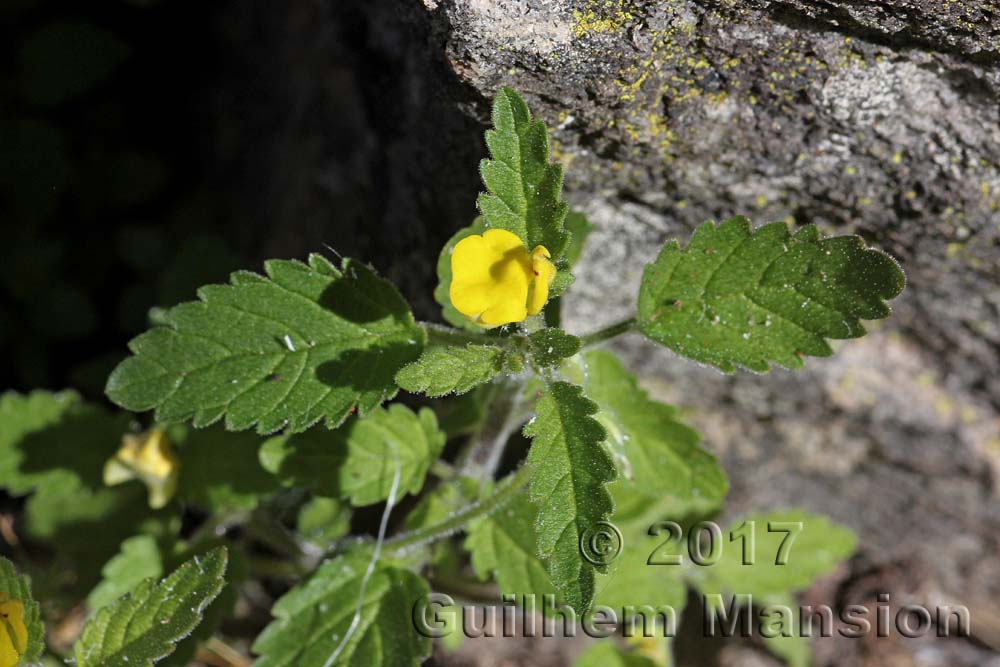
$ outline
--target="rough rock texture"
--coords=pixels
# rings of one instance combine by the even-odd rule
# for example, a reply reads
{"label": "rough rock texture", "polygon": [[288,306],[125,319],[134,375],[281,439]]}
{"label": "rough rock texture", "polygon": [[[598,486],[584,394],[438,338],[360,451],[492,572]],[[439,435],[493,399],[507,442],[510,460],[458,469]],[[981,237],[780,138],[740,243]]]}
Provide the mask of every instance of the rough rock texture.
{"label": "rough rock texture", "polygon": [[[658,395],[687,407],[710,447],[720,454],[734,483],[728,513],[793,504],[829,514],[861,533],[861,552],[839,576],[809,594],[815,604],[872,603],[875,592],[889,592],[895,604],[957,602],[970,607],[975,640],[827,639],[816,642],[816,665],[1000,665],[1000,556],[1000,23],[1000,5],[994,0],[727,0],[393,0],[312,0],[256,13],[235,40],[273,39],[266,64],[236,63],[264,80],[230,122],[257,153],[233,157],[247,162],[251,183],[268,184],[243,201],[249,219],[271,230],[267,254],[295,255],[328,243],[339,251],[362,256],[399,280],[422,316],[433,316],[431,258],[450,233],[471,220],[489,98],[500,85],[513,85],[553,130],[553,152],[567,167],[566,194],[597,225],[567,303],[569,328],[582,332],[631,314],[641,268],[669,237],[684,236],[702,220],[745,213],[758,222],[818,223],[828,233],[856,232],[898,257],[910,281],[891,318],[863,340],[843,343],[832,359],[810,360],[805,371],[724,376],[673,357],[636,336],[619,345]],[[283,111],[275,119],[254,117],[260,98]],[[250,140],[263,129],[269,141]]]}

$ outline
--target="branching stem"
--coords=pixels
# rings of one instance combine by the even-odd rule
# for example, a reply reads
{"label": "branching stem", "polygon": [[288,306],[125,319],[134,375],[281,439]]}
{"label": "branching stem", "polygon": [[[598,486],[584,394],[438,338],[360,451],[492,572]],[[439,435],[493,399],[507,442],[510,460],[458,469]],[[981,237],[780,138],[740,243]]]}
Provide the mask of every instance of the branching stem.
{"label": "branching stem", "polygon": [[635,328],[637,322],[635,317],[632,317],[616,323],[604,328],[580,337],[581,343],[583,348],[587,348],[625,333]]}
{"label": "branching stem", "polygon": [[520,469],[501,481],[492,495],[475,502],[456,512],[438,523],[401,534],[386,541],[383,548],[390,551],[399,551],[416,545],[446,537],[461,529],[470,521],[493,513],[519,494],[530,481],[532,474],[532,467],[524,464]]}

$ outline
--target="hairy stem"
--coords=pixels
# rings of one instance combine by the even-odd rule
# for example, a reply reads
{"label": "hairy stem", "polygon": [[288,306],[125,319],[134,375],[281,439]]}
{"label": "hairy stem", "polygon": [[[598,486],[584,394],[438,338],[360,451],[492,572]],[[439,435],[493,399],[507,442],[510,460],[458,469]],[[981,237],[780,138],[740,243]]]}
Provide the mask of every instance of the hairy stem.
{"label": "hairy stem", "polygon": [[635,316],[627,319],[586,335],[580,337],[582,347],[586,348],[618,336],[632,330],[636,326],[637,322]]}
{"label": "hairy stem", "polygon": [[464,345],[469,343],[480,344],[491,343],[495,340],[486,337],[485,335],[433,323],[421,322],[420,325],[426,333],[428,344],[443,344]]}
{"label": "hairy stem", "polygon": [[453,480],[458,476],[458,472],[456,468],[443,460],[437,460],[431,464],[430,472],[440,479],[443,480]]}
{"label": "hairy stem", "polygon": [[420,544],[449,536],[466,525],[469,521],[493,513],[522,492],[532,476],[532,468],[524,464],[520,469],[501,481],[492,495],[475,502],[454,513],[439,523],[401,534],[386,541],[383,547],[388,550],[399,551]]}
{"label": "hairy stem", "polygon": [[463,454],[460,467],[462,475],[483,481],[491,479],[499,464],[507,441],[525,419],[521,409],[523,400],[522,393],[523,387],[521,382],[513,380],[502,380],[495,383],[486,418],[469,439],[473,444]]}

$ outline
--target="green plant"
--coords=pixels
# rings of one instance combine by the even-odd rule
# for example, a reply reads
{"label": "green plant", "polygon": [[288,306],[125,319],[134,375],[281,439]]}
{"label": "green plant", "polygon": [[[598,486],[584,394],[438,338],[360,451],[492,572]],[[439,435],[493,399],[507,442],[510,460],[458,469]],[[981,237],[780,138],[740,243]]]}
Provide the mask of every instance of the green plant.
{"label": "green plant", "polygon": [[[453,236],[440,255],[436,297],[450,326],[416,321],[398,290],[370,267],[355,260],[268,261],[263,275],[237,271],[228,285],[205,285],[196,300],[156,313],[155,326],[129,343],[132,352],[107,381],[107,395],[127,412],[155,411],[149,431],[137,435],[127,413],[111,414],[70,392],[4,396],[0,404],[0,487],[27,498],[28,538],[53,545],[54,563],[72,566],[73,582],[47,578],[39,593],[70,602],[87,593],[92,616],[73,650],[78,664],[182,664],[233,608],[232,585],[219,597],[228,548],[235,565],[229,583],[252,577],[291,585],[253,646],[258,666],[419,665],[432,643],[412,625],[411,608],[432,589],[478,591],[480,580],[495,582],[498,594],[553,596],[585,617],[599,607],[685,606],[687,586],[706,594],[754,593],[760,603],[784,602],[853,551],[854,536],[823,518],[794,511],[752,516],[727,528],[725,550],[710,519],[720,511],[729,487],[725,474],[675,408],[651,399],[615,356],[600,344],[633,331],[687,358],[728,372],[802,366],[806,357],[832,354],[827,340],[862,336],[862,320],[884,318],[905,280],[895,261],[853,236],[823,238],[811,224],[792,233],[784,222],[753,228],[744,217],[700,226],[686,246],[670,241],[643,275],[635,317],[578,337],[559,329],[561,295],[569,286],[590,225],[561,199],[562,167],[549,161],[546,131],[517,94],[505,88],[497,96],[487,140],[492,157],[480,166],[488,192],[479,198],[480,218]],[[352,509],[383,503],[377,537],[348,535]],[[607,645],[579,664],[656,664],[653,659]],[[801,640],[767,637],[774,651],[796,665],[809,661]],[[181,530],[183,508],[201,508],[199,527]],[[390,514],[406,495],[416,498],[404,519]],[[403,388],[413,399],[386,405]],[[153,582],[181,562],[187,563],[160,584]],[[179,642],[206,610],[193,637]],[[444,398],[422,408],[420,395]]]}

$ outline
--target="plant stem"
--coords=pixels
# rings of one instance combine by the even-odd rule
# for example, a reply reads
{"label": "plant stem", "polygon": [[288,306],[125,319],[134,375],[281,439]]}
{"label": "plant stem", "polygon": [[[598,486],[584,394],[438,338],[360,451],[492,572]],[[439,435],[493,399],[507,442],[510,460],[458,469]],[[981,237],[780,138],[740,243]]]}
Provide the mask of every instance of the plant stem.
{"label": "plant stem", "polygon": [[525,417],[521,415],[522,392],[523,388],[521,382],[511,379],[503,379],[493,382],[494,392],[487,407],[488,411],[486,418],[470,438],[471,446],[464,452],[458,465],[462,475],[484,481],[492,478],[501,458],[504,449],[510,437],[518,428]]}
{"label": "plant stem", "polygon": [[631,330],[636,326],[637,322],[635,316],[627,319],[586,335],[580,337],[581,343],[584,348],[589,347],[618,336]]}
{"label": "plant stem", "polygon": [[248,534],[284,556],[291,558],[301,558],[303,554],[302,546],[293,534],[272,517],[267,516],[259,510],[252,513],[245,525],[245,529]]}
{"label": "plant stem", "polygon": [[500,482],[492,495],[471,504],[438,523],[401,534],[386,541],[384,545],[385,549],[399,551],[415,545],[448,536],[465,526],[469,521],[493,513],[521,492],[530,480],[532,475],[532,467],[524,464],[520,469]]}
{"label": "plant stem", "polygon": [[458,472],[455,467],[443,460],[436,460],[431,464],[430,471],[433,474],[441,480],[450,480],[454,479],[458,476]]}
{"label": "plant stem", "polygon": [[451,344],[464,345],[470,343],[474,343],[481,344],[493,342],[484,335],[433,323],[421,322],[420,325],[424,330],[427,336],[428,343]]}

